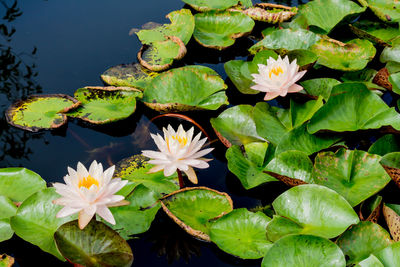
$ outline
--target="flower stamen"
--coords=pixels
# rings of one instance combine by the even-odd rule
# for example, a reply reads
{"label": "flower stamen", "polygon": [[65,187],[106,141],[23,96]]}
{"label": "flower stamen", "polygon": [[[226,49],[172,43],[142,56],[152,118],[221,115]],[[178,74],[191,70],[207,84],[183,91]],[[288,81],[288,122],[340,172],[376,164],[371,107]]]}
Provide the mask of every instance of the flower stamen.
{"label": "flower stamen", "polygon": [[85,177],[79,181],[78,186],[79,188],[84,187],[88,189],[93,185],[97,185],[95,186],[99,187],[99,181],[91,176],[90,174],[89,176]]}
{"label": "flower stamen", "polygon": [[269,72],[269,78],[271,78],[271,75],[274,74],[276,76],[280,76],[278,75],[282,73],[283,75],[283,71],[281,67],[279,66],[275,68],[272,68]]}

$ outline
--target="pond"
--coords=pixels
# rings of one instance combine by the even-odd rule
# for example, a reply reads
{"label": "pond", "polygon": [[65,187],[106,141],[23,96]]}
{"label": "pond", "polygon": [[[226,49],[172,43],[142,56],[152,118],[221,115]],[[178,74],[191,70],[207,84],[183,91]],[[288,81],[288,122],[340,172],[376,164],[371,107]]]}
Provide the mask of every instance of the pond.
{"label": "pond", "polygon": [[[123,121],[104,126],[93,126],[77,120],[69,120],[68,125],[53,131],[28,132],[11,126],[6,122],[4,112],[15,101],[33,94],[67,94],[72,96],[77,89],[86,86],[103,86],[100,75],[110,67],[124,63],[137,62],[137,53],[142,46],[135,34],[130,34],[131,28],[137,28],[148,22],[169,23],[165,15],[184,6],[182,0],[114,1],[105,0],[65,1],[60,0],[40,1],[0,1],[0,15],[4,17],[7,11],[16,15],[10,22],[3,18],[0,25],[7,28],[0,43],[1,54],[0,71],[0,105],[1,114],[0,129],[0,167],[25,167],[41,175],[47,183],[62,182],[68,166],[75,168],[78,160],[88,166],[94,159],[108,167],[145,149],[157,150],[148,133],[162,133],[162,128],[169,124],[176,126],[181,122],[187,129],[191,124],[175,118],[161,118],[151,122],[159,113],[138,102],[134,115]],[[225,253],[214,244],[195,240],[180,228],[160,210],[149,231],[128,241],[132,249],[134,257],[133,266],[260,266],[261,260],[243,260]],[[197,173],[200,186],[206,186],[230,195],[236,208],[254,209],[268,205],[289,187],[282,183],[268,183],[249,190],[245,189],[235,175],[229,172],[225,155],[226,149],[221,142],[213,142],[215,149],[209,156],[212,160],[208,169],[199,169]],[[233,59],[247,60],[249,54],[247,50],[257,41],[252,37],[239,39],[231,48],[221,51],[203,48],[192,39],[187,46],[188,53],[178,65],[202,65],[212,68],[223,78],[228,86],[229,107],[239,104],[253,104],[263,101],[263,95],[244,95],[238,92],[224,71],[224,63]],[[14,235],[11,240],[0,243],[0,254],[5,253],[15,258],[17,266],[70,266]],[[201,125],[216,139],[210,120],[220,115],[220,111],[191,112],[185,113]],[[362,138],[357,133],[346,138],[348,148],[367,149],[380,135],[361,134]],[[385,196],[385,202],[399,204],[398,189],[392,181],[380,194]],[[280,1],[281,5],[296,6],[307,1]],[[383,99],[390,105],[396,101],[391,94],[385,93]],[[308,77],[326,77],[322,74],[315,72]],[[331,71],[328,76],[337,77],[336,71]],[[5,5],[10,7],[15,3],[14,8],[6,10]],[[289,103],[272,102],[281,106]],[[265,24],[255,26],[262,30]],[[15,28],[15,33],[9,32]]]}

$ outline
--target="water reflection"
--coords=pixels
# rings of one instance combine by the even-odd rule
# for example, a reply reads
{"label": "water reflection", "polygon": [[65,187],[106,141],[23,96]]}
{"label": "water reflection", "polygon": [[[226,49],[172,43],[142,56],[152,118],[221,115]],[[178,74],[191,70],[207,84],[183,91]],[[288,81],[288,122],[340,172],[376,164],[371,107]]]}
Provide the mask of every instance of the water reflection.
{"label": "water reflection", "polygon": [[10,165],[10,159],[28,159],[29,155],[33,152],[26,144],[30,139],[38,139],[42,137],[42,134],[33,134],[16,129],[8,125],[5,118],[4,113],[10,104],[18,99],[23,98],[31,94],[41,93],[41,89],[40,85],[36,83],[34,79],[38,74],[35,69],[36,67],[34,63],[28,63],[32,59],[36,52],[36,47],[30,53],[14,51],[11,45],[12,38],[16,31],[15,27],[11,24],[24,13],[19,9],[17,1],[6,1],[0,0],[0,6],[4,6],[4,13],[0,14],[2,17],[0,27],[0,61],[2,64],[0,70],[0,111],[2,115],[0,119],[0,167],[5,167]]}

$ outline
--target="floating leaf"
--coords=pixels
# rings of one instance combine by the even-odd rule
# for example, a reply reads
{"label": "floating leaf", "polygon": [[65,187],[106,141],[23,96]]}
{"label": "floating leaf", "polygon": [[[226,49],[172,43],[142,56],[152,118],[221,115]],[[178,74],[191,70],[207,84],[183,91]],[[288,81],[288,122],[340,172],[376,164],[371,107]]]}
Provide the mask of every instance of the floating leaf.
{"label": "floating leaf", "polygon": [[178,68],[162,73],[151,81],[144,92],[142,101],[151,108],[160,111],[168,111],[209,110],[217,110],[221,105],[228,104],[227,98],[225,94],[226,85],[219,75],[213,70],[204,66],[187,66]]}
{"label": "floating leaf", "polygon": [[254,85],[252,74],[258,74],[258,64],[266,64],[268,58],[273,57],[271,58],[277,59],[278,55],[274,52],[270,50],[265,50],[260,52],[255,55],[252,61],[234,60],[229,61],[224,64],[224,68],[228,76],[240,92],[246,94],[256,94],[261,92],[249,88]]}
{"label": "floating leaf", "polygon": [[216,243],[219,248],[226,252],[244,259],[255,259],[262,258],[272,245],[272,243],[266,239],[266,226],[271,219],[261,212],[253,213],[243,208],[241,209],[236,209],[219,219],[210,226],[210,237],[212,242]]}
{"label": "floating leaf", "polygon": [[388,153],[400,151],[400,140],[396,137],[397,136],[392,134],[388,134],[383,136],[373,143],[370,148],[369,147],[368,153],[372,154],[376,154],[382,156],[383,156]]}
{"label": "floating leaf", "polygon": [[263,267],[277,266],[284,267],[345,267],[346,265],[345,257],[339,247],[332,242],[324,238],[316,236],[306,235],[290,235],[279,240],[269,249],[264,258],[261,265]]}
{"label": "floating leaf", "polygon": [[221,50],[233,45],[236,39],[245,35],[251,32],[255,24],[251,18],[240,12],[231,12],[227,11],[217,12],[211,11],[204,13],[199,13],[195,15],[195,29],[193,35],[196,41],[200,44],[205,47]]}
{"label": "floating leaf", "polygon": [[381,98],[367,88],[364,84],[356,83],[345,83],[335,86],[332,90],[331,96],[326,104],[314,114],[308,126],[308,130],[311,134],[321,130],[327,130],[339,132],[352,131],[371,129],[377,129],[383,126],[390,125],[395,129],[400,130],[400,115],[396,112],[394,108],[389,108]]}
{"label": "floating leaf", "polygon": [[76,265],[89,267],[106,266],[116,266],[127,267],[131,266],[133,259],[132,250],[126,241],[114,231],[103,223],[92,220],[83,230],[79,229],[78,222],[79,221],[75,220],[62,225],[58,228],[54,235],[58,248],[64,257]]}
{"label": "floating leaf", "polygon": [[378,195],[374,195],[376,196],[373,196],[361,203],[360,207],[359,216],[362,221],[370,221],[374,223],[377,223],[380,216],[380,214],[382,207],[382,196]]}
{"label": "floating leaf", "polygon": [[239,0],[181,0],[184,2],[189,5],[194,9],[198,11],[203,12],[213,10],[223,10],[228,9],[228,8],[238,4]]}
{"label": "floating leaf", "polygon": [[60,253],[56,246],[54,239],[54,234],[59,226],[76,218],[76,215],[60,218],[56,218],[56,215],[62,207],[58,205],[53,204],[52,201],[60,197],[60,195],[56,193],[54,188],[47,188],[37,192],[24,201],[18,209],[16,215],[12,217],[10,221],[12,228],[19,237],[31,243],[40,247],[44,251],[52,254],[61,260],[65,259]]}
{"label": "floating leaf", "polygon": [[178,182],[178,177],[176,173],[168,177],[164,176],[163,172],[149,173],[148,172],[154,165],[148,163],[148,159],[140,154],[126,158],[122,160],[116,164],[116,168],[114,176],[122,179],[129,180],[128,185],[131,191],[136,187],[141,184],[155,192],[160,196],[163,194],[168,194],[179,189]]}
{"label": "floating leaf", "polygon": [[52,129],[59,128],[67,122],[67,118],[64,112],[75,108],[79,105],[78,101],[68,95],[58,94],[53,94],[51,95],[31,95],[28,99],[15,102],[6,112],[6,116],[7,122],[13,126],[26,130],[34,132],[44,129]]}
{"label": "floating leaf", "polygon": [[288,52],[287,55],[290,61],[291,62],[296,59],[296,63],[300,66],[299,70],[307,70],[312,68],[315,63],[318,59],[317,55],[312,52],[308,50],[300,49],[296,49],[298,50],[293,50]]}
{"label": "floating leaf", "polygon": [[[276,198],[272,204],[277,215],[273,219],[267,226],[267,236],[272,241],[276,241],[281,237],[290,233],[299,234],[310,234],[327,238],[333,238],[341,234],[351,225],[360,222],[358,217],[348,202],[340,195],[334,191],[323,186],[307,184],[293,187]],[[288,222],[283,224],[282,220]]]}
{"label": "floating leaf", "polygon": [[375,14],[380,19],[385,22],[399,22],[400,20],[400,5],[397,1],[389,0],[358,0],[362,5],[371,9]]}
{"label": "floating leaf", "polygon": [[16,202],[22,202],[31,195],[36,192],[42,189],[46,188],[46,182],[36,173],[25,168],[0,168],[0,195],[5,196]]}
{"label": "floating leaf", "polygon": [[355,267],[385,267],[379,260],[379,259],[375,257],[377,256],[371,255],[369,257],[358,263]]}
{"label": "floating leaf", "polygon": [[9,267],[13,266],[14,262],[14,258],[5,254],[0,254],[0,267]]}
{"label": "floating leaf", "polygon": [[163,209],[171,219],[172,219],[183,229],[190,234],[201,240],[210,241],[209,233],[210,221],[230,212],[233,210],[233,204],[231,199],[228,194],[219,192],[205,187],[193,187],[191,188],[185,188],[172,193],[161,200],[161,204]]}
{"label": "floating leaf", "polygon": [[109,85],[114,86],[129,87],[133,87],[139,89],[143,91],[147,85],[154,77],[158,75],[158,73],[150,71],[143,67],[139,64],[135,63],[136,64],[123,64],[112,67],[106,70],[101,76],[102,80]]}
{"label": "floating leaf", "polygon": [[310,95],[315,96],[315,97],[322,96],[324,100],[328,100],[330,96],[332,88],[336,85],[341,84],[338,80],[330,78],[315,78],[317,79],[313,79],[300,82],[301,86],[303,86],[305,92]]}
{"label": "floating leaf", "polygon": [[383,156],[381,161],[380,162],[386,171],[392,179],[399,187],[400,189],[400,152],[392,152]]}
{"label": "floating leaf", "polygon": [[346,231],[336,240],[336,244],[340,247],[343,252],[348,258],[347,265],[355,264],[369,257],[370,254],[377,252],[392,244],[392,241],[388,232],[377,224],[370,222],[364,221],[352,226]]}
{"label": "floating leaf", "polygon": [[233,107],[229,108],[224,111],[216,118],[211,118],[210,122],[214,129],[222,136],[228,140],[230,144],[237,145],[245,145],[249,143],[256,142],[264,142],[265,140],[257,134],[256,127],[255,123],[253,119],[252,114],[253,107],[249,105],[238,105]]}
{"label": "floating leaf", "polygon": [[134,113],[136,106],[136,98],[141,97],[142,93],[138,90],[127,87],[87,87],[78,89],[73,96],[83,104],[76,109],[67,113],[68,116],[75,117],[94,124],[104,124],[113,122],[127,118]]}
{"label": "floating leaf", "polygon": [[12,201],[8,198],[4,196],[0,195],[0,242],[7,240],[11,238],[14,232],[11,227],[10,224],[10,217],[14,216],[16,214],[17,208]]}
{"label": "floating leaf", "polygon": [[379,45],[384,46],[388,46],[391,40],[399,36],[400,32],[398,28],[395,28],[385,24],[368,20],[362,20],[350,25],[349,26],[352,32],[356,34],[359,38],[367,39]]}
{"label": "floating leaf", "polygon": [[400,38],[396,38],[394,42],[393,40],[392,47],[385,47],[380,56],[380,61],[383,63],[385,63],[393,61],[399,63],[400,63]]}
{"label": "floating leaf", "polygon": [[269,34],[264,37],[264,39],[252,46],[249,51],[254,54],[260,50],[269,49],[280,51],[286,53],[289,51],[299,49],[303,49],[307,50],[317,42],[320,38],[318,35],[310,31],[302,29],[295,30],[289,29],[277,29],[269,31]]}
{"label": "floating leaf", "polygon": [[383,213],[387,224],[394,241],[396,242],[400,241],[400,205],[390,204],[384,204],[383,207]]}
{"label": "floating leaf", "polygon": [[313,45],[310,49],[313,52],[319,57],[317,63],[326,67],[343,71],[351,71],[360,70],[364,68],[370,60],[371,61],[374,57],[376,52],[375,48],[371,42],[367,40],[355,39],[350,41],[346,43],[342,43],[338,41],[331,39],[321,39]]}
{"label": "floating leaf", "polygon": [[394,73],[389,76],[388,79],[388,80],[392,86],[392,91],[397,94],[400,94],[400,72],[396,73]]}
{"label": "floating leaf", "polygon": [[397,243],[394,243],[390,246],[374,254],[379,260],[383,265],[385,267],[396,267],[400,266],[400,242],[395,242]]}
{"label": "floating leaf", "polygon": [[253,6],[242,11],[243,13],[247,15],[254,20],[259,21],[270,23],[274,24],[281,23],[288,20],[297,14],[297,7],[291,7],[270,3],[260,3]]}
{"label": "floating leaf", "polygon": [[314,176],[313,174],[314,183],[323,185],[334,190],[343,196],[353,207],[380,191],[390,182],[390,178],[380,164],[380,156],[372,154],[359,150],[354,150],[339,149],[336,153],[330,152],[325,152],[319,153],[315,159]]}
{"label": "floating leaf", "polygon": [[275,178],[262,171],[264,168],[264,161],[268,152],[266,151],[271,150],[267,142],[255,142],[244,145],[244,152],[238,145],[234,145],[229,148],[226,153],[226,157],[228,162],[228,169],[238,177],[242,184],[245,189],[250,189],[264,183],[273,181],[277,181]]}

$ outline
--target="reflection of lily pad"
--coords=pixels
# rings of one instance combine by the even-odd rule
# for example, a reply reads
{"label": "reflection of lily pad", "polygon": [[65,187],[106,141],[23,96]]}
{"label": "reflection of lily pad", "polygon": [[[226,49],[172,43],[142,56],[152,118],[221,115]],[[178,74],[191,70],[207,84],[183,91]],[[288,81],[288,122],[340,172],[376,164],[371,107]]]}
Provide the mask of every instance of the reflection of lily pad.
{"label": "reflection of lily pad", "polygon": [[369,257],[370,254],[377,252],[392,244],[392,241],[388,232],[379,225],[371,222],[364,221],[352,226],[337,239],[336,244],[340,247],[343,252],[348,258],[347,265],[355,264]]}
{"label": "reflection of lily pad", "polygon": [[355,39],[350,41],[346,43],[342,43],[338,41],[331,39],[322,39],[317,42],[309,49],[319,57],[317,63],[326,67],[343,71],[351,71],[360,70],[364,68],[370,60],[371,61],[374,57],[376,52],[375,48],[371,42],[367,40]]}
{"label": "reflection of lily pad", "polygon": [[364,84],[356,83],[345,83],[335,86],[332,90],[331,95],[327,103],[315,113],[308,125],[308,132],[313,133],[322,130],[327,130],[339,132],[352,131],[371,129],[377,129],[383,126],[390,125],[395,129],[400,130],[400,115],[396,112],[394,108],[389,108],[381,98],[367,88]]}
{"label": "reflection of lily pad", "polygon": [[299,185],[288,190],[275,199],[272,204],[277,215],[273,219],[267,226],[267,232],[268,238],[272,241],[278,240],[282,236],[292,233],[297,234],[310,234],[328,238],[333,238],[344,232],[350,225],[359,223],[359,219],[349,203],[340,195],[334,191],[323,186],[307,184],[309,185]]}
{"label": "reflection of lily pad", "polygon": [[64,257],[74,264],[78,264],[81,266],[93,267],[102,266],[116,266],[127,267],[131,266],[133,259],[132,250],[126,241],[114,231],[103,223],[92,220],[83,230],[79,229],[77,220],[70,222],[63,225],[55,232],[54,236],[58,248]]}
{"label": "reflection of lily pad", "polygon": [[314,177],[314,182],[325,186],[334,190],[340,194],[353,206],[355,206],[380,191],[390,182],[390,178],[385,171],[379,162],[380,162],[381,157],[377,155],[368,153],[360,150],[351,150],[339,149],[336,153],[330,152],[325,152],[319,153],[315,159]]}
{"label": "reflection of lily pad", "polygon": [[181,0],[184,2],[189,5],[194,9],[198,11],[203,12],[213,10],[224,10],[228,8],[238,4],[239,0]]}
{"label": "reflection of lily pad", "polygon": [[222,50],[234,44],[236,38],[242,37],[246,34],[251,32],[255,24],[251,18],[239,12],[227,12],[229,11],[217,12],[211,11],[204,13],[199,13],[195,15],[195,28],[193,36],[197,42],[206,47]]}
{"label": "reflection of lily pad", "polygon": [[128,117],[134,113],[136,106],[136,98],[141,96],[142,94],[139,90],[131,88],[123,87],[85,87],[77,90],[73,96],[83,104],[76,109],[67,113],[67,116],[76,117],[94,124],[104,124],[124,119]]}
{"label": "reflection of lily pad", "polygon": [[346,265],[345,257],[339,247],[331,241],[321,237],[306,235],[293,235],[284,237],[273,244],[273,245],[266,254],[260,266],[265,267],[275,266],[284,267],[345,267]]}
{"label": "reflection of lily pad", "polygon": [[236,209],[219,219],[210,226],[210,237],[213,242],[217,244],[218,247],[226,252],[244,259],[255,259],[262,258],[272,245],[272,243],[266,239],[266,226],[271,219],[261,212],[254,213],[250,212],[246,209]]}
{"label": "reflection of lily pad", "polygon": [[226,95],[224,91],[227,87],[219,75],[213,70],[204,66],[187,66],[178,68],[162,73],[151,81],[144,92],[142,101],[151,108],[160,111],[170,111],[207,110],[217,110],[221,105],[228,104]]}
{"label": "reflection of lily pad", "polygon": [[228,194],[219,192],[205,187],[193,187],[191,188],[184,188],[164,197],[161,202],[162,207],[169,217],[170,217],[181,227],[187,232],[195,237],[205,241],[210,241],[209,232],[210,223],[211,220],[222,216],[232,211],[233,209],[233,204],[231,199]]}
{"label": "reflection of lily pad", "polygon": [[358,0],[363,6],[368,7],[375,13],[375,15],[383,21],[390,23],[391,22],[399,22],[400,20],[400,4],[398,1],[394,0]]}
{"label": "reflection of lily pad", "polygon": [[158,75],[156,72],[152,72],[144,68],[139,64],[123,64],[112,67],[107,70],[101,75],[101,79],[106,83],[112,86],[116,86],[131,87],[137,88],[143,90],[151,79]]}
{"label": "reflection of lily pad", "polygon": [[291,7],[270,3],[260,3],[253,5],[255,6],[246,9],[242,11],[242,12],[250,17],[255,20],[274,24],[283,22],[288,20],[297,14],[297,7]]}
{"label": "reflection of lily pad", "polygon": [[392,204],[384,204],[383,207],[383,213],[387,224],[394,241],[398,242],[399,240],[400,242],[400,205]]}
{"label": "reflection of lily pad", "polygon": [[168,194],[179,189],[178,182],[177,174],[175,173],[169,177],[165,177],[162,171],[154,173],[147,173],[154,165],[147,163],[148,159],[141,155],[135,155],[133,156],[122,160],[116,164],[116,170],[113,176],[119,178],[124,179],[129,181],[126,187],[131,189],[127,191],[132,191],[135,187],[141,184],[159,194]]}
{"label": "reflection of lily pad", "polygon": [[19,101],[15,103],[7,110],[6,115],[7,122],[15,127],[34,132],[44,129],[54,129],[60,127],[66,123],[67,119],[66,115],[62,113],[75,108],[79,105],[78,101],[68,95],[56,94],[50,95],[35,95],[31,96],[26,100]]}

